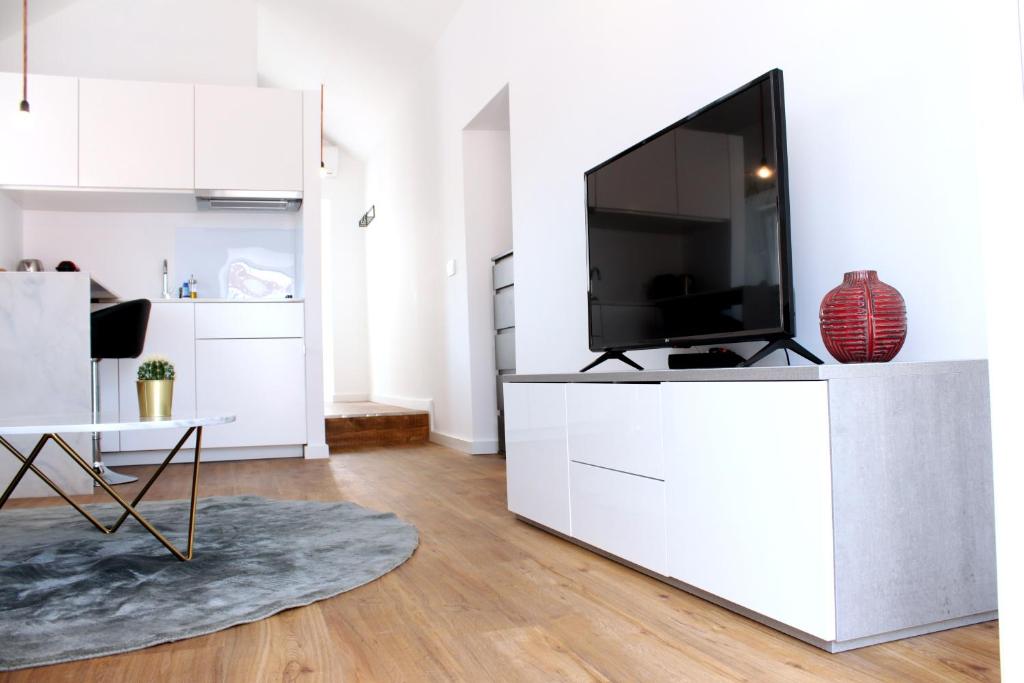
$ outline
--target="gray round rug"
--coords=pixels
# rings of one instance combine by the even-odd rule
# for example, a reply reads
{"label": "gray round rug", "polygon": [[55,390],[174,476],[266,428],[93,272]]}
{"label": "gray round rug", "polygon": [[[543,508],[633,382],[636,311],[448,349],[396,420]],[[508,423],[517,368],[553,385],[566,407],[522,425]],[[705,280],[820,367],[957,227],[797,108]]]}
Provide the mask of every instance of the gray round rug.
{"label": "gray round rug", "polygon": [[[260,620],[285,609],[309,604],[366,584],[406,562],[418,545],[418,530],[390,513],[379,513],[348,502],[276,501],[253,496],[208,498],[199,501],[194,560],[180,563],[132,519],[114,535],[103,536],[69,506],[0,511],[0,670],[11,670],[113,654],[210,633],[239,624]],[[174,543],[182,548],[187,530],[188,501],[144,502],[139,509]],[[113,504],[87,506],[100,520],[111,522],[122,509]]]}

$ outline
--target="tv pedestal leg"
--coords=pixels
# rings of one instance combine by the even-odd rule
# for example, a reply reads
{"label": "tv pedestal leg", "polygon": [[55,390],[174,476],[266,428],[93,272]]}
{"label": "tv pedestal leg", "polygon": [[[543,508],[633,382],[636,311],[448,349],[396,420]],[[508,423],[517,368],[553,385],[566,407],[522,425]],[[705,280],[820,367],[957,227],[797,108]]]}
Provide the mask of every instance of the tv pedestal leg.
{"label": "tv pedestal leg", "polygon": [[773,341],[764,347],[754,355],[739,365],[738,367],[750,367],[777,350],[788,349],[810,361],[815,364],[823,364],[823,362],[811,352],[791,338],[783,338]]}
{"label": "tv pedestal leg", "polygon": [[587,371],[608,360],[618,360],[638,370],[644,370],[641,366],[627,357],[620,351],[606,351],[600,356],[581,370],[579,371],[582,373]]}

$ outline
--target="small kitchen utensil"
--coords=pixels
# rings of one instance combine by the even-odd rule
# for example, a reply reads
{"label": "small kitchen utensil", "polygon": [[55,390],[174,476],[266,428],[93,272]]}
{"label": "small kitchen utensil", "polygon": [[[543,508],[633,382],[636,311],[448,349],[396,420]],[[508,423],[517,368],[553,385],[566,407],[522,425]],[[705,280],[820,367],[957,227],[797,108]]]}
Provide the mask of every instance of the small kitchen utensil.
{"label": "small kitchen utensil", "polygon": [[18,262],[17,271],[22,272],[41,272],[44,270],[41,261],[37,259],[23,259]]}

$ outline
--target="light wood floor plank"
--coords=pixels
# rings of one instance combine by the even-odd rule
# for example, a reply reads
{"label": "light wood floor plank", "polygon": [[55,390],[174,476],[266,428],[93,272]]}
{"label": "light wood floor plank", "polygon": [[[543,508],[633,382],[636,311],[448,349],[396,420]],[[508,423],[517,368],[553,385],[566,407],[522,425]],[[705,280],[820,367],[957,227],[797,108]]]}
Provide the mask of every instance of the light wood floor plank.
{"label": "light wood floor plank", "polygon": [[[288,499],[350,500],[375,509],[392,511],[418,526],[422,545],[407,563],[377,581],[337,597],[211,635],[105,658],[0,675],[0,683],[187,681],[849,681],[998,681],[998,624],[982,624],[835,655],[831,655],[689,595],[516,520],[505,508],[504,460],[493,456],[468,456],[431,444],[399,448],[376,448],[338,454],[325,461],[268,460],[204,465],[202,495],[261,495]],[[153,498],[183,498],[188,486],[189,466],[171,466],[152,494]],[[56,504],[52,499],[12,500],[12,508]],[[130,468],[143,475],[153,468]]]}

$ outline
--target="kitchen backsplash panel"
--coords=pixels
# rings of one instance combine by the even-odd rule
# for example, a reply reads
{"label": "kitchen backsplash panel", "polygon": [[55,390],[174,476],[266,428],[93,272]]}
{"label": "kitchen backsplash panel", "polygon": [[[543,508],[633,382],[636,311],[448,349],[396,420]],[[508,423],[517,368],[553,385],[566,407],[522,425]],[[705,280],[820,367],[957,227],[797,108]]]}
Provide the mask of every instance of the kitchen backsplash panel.
{"label": "kitchen backsplash panel", "polygon": [[177,296],[178,287],[191,276],[195,276],[199,298],[246,299],[279,299],[295,295],[297,238],[296,231],[284,229],[203,228],[186,227],[175,230],[174,266],[171,279],[172,295]]}

